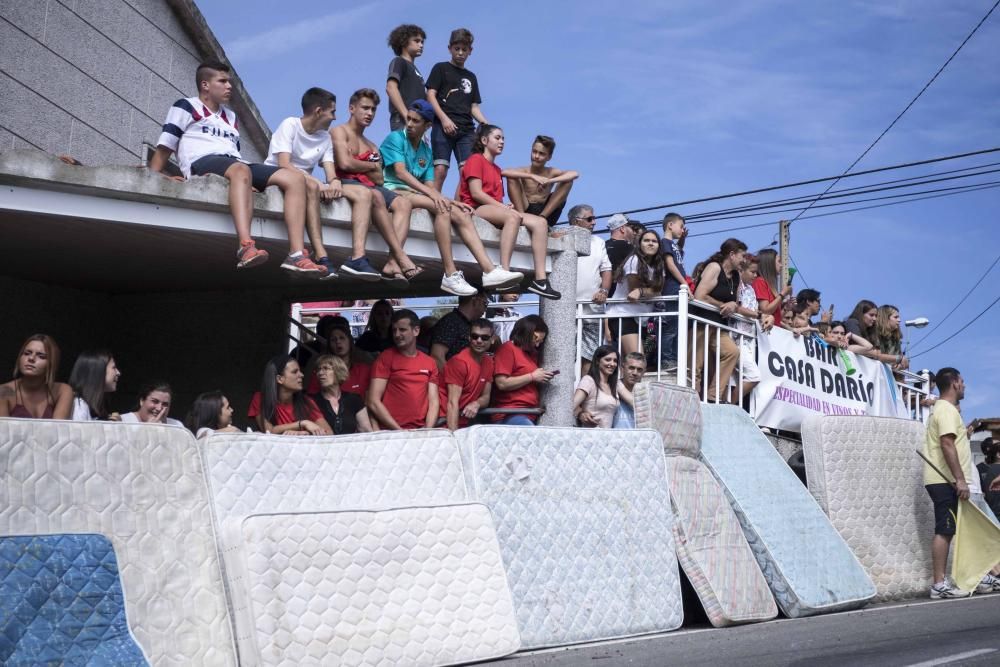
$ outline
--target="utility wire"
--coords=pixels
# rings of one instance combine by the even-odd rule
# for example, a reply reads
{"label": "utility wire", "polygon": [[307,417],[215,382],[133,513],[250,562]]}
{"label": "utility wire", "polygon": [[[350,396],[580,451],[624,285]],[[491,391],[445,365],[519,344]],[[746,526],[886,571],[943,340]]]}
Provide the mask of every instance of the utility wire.
{"label": "utility wire", "polygon": [[950,336],[938,343],[928,349],[911,356],[910,359],[918,357],[928,353],[941,346],[957,336],[970,326],[991,309],[1000,301],[1000,295],[993,302],[971,320],[964,325]]}
{"label": "utility wire", "polygon": [[[997,0],[956,49],[917,94],[895,118],[844,172],[841,176],[831,182],[824,194],[832,188],[839,180],[845,176],[867,155],[917,101],[965,46],[983,24],[1000,4],[1000,0]],[[812,206],[809,205],[789,222],[795,222]]]}
{"label": "utility wire", "polygon": [[918,340],[913,343],[912,347],[917,347],[925,340],[955,312],[981,283],[1000,261],[1000,256],[999,254],[989,267],[969,290],[965,294],[959,302],[932,328]]}

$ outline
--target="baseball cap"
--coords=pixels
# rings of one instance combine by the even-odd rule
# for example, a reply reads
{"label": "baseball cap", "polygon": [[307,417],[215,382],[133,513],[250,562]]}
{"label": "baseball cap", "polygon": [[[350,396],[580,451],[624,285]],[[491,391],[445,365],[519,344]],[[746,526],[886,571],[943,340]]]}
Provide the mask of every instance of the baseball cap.
{"label": "baseball cap", "polygon": [[435,116],[434,110],[427,100],[419,99],[410,104],[409,109],[415,111],[426,121],[432,121]]}
{"label": "baseball cap", "polygon": [[623,214],[619,213],[611,216],[607,224],[609,230],[613,231],[626,225],[631,221]]}

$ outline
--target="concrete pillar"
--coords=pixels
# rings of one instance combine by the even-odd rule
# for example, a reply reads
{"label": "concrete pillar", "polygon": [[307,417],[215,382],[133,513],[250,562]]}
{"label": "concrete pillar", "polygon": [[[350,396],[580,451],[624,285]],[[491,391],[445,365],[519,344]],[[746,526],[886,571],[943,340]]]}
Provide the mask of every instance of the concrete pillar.
{"label": "concrete pillar", "polygon": [[559,369],[560,373],[543,389],[542,400],[547,410],[540,420],[540,424],[546,426],[573,426],[572,401],[575,388],[574,372],[577,352],[576,335],[576,291],[577,257],[590,255],[590,233],[582,228],[571,226],[563,238],[564,250],[552,256],[552,269],[549,279],[553,288],[562,293],[561,300],[541,299],[540,314],[549,328],[544,355],[544,367],[548,369]]}

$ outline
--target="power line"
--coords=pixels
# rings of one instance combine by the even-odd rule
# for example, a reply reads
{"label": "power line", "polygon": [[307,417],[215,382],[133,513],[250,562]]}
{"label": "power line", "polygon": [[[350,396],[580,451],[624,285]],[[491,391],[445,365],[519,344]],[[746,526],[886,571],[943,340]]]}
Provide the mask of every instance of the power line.
{"label": "power line", "polygon": [[925,340],[959,308],[962,304],[982,282],[986,277],[1000,261],[1000,256],[999,254],[989,267],[969,290],[965,294],[959,302],[953,307],[949,313],[924,335],[918,340],[913,343],[913,347],[917,347]]}
{"label": "power line", "polygon": [[[840,177],[831,182],[824,193],[828,192],[838,181],[849,173],[876,145],[894,126],[932,84],[969,41],[978,30],[1000,4],[1000,0],[997,0],[951,55],[917,94],[895,118],[844,172]],[[795,222],[812,206],[809,205],[789,222]]]}
{"label": "power line", "polygon": [[950,336],[930,348],[919,353],[911,356],[910,359],[918,357],[928,353],[941,346],[957,336],[970,326],[1000,301],[1000,295],[993,302],[971,320],[964,325]]}
{"label": "power line", "polygon": [[[934,158],[859,171],[854,173],[813,179],[738,192],[712,196],[642,208],[620,211],[615,211],[626,214],[642,213],[661,209],[738,197],[813,184],[834,180],[838,180],[887,171],[959,159],[992,153],[1000,151],[1000,146],[995,148],[983,149],[965,153],[943,156]],[[597,220],[611,217],[614,213],[596,215]],[[560,221],[559,225],[568,224],[567,221]]]}

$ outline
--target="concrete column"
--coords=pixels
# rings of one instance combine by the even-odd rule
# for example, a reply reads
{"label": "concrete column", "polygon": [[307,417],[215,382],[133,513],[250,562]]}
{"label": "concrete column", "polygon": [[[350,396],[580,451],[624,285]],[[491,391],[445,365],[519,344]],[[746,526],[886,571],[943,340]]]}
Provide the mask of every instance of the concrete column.
{"label": "concrete column", "polygon": [[576,291],[577,257],[590,255],[590,233],[582,228],[571,226],[563,238],[564,250],[552,256],[552,271],[548,278],[552,287],[563,294],[560,300],[541,299],[540,314],[549,328],[544,355],[544,367],[548,369],[559,369],[560,373],[543,390],[542,401],[548,411],[541,417],[540,424],[546,426],[573,426],[572,401],[575,388],[574,373],[577,349],[576,340]]}

